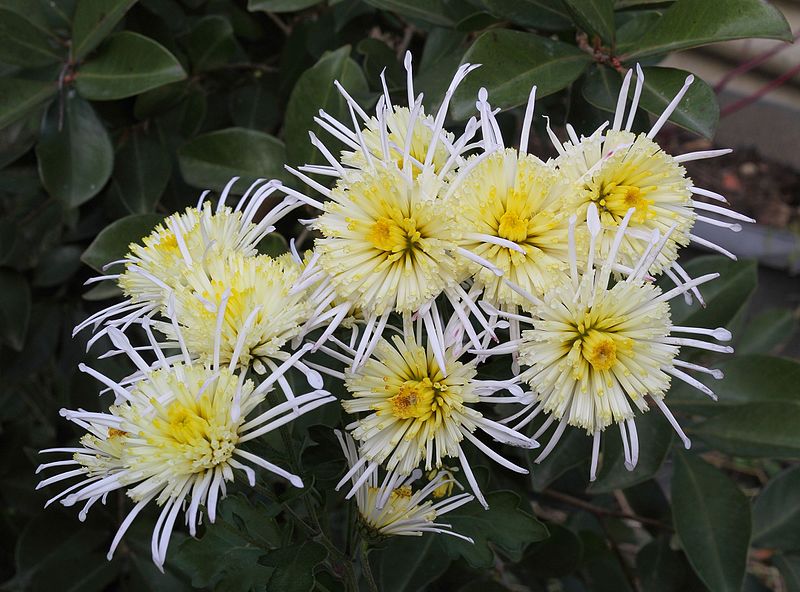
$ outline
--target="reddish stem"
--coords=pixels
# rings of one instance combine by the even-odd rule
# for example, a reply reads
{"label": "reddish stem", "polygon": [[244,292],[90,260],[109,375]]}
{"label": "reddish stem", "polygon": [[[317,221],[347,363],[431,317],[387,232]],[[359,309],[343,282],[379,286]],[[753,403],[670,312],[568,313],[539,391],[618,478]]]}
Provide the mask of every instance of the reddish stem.
{"label": "reddish stem", "polygon": [[798,64],[777,78],[760,88],[755,92],[732,103],[725,106],[720,113],[720,117],[724,117],[733,113],[751,104],[786,82],[796,75],[800,73],[800,64]]}
{"label": "reddish stem", "polygon": [[791,46],[793,42],[800,39],[800,30],[794,34],[792,41],[784,44],[778,45],[767,51],[754,57],[749,60],[744,62],[730,71],[718,81],[713,90],[718,93],[725,88],[730,81],[734,78],[749,71],[758,66],[770,58]]}

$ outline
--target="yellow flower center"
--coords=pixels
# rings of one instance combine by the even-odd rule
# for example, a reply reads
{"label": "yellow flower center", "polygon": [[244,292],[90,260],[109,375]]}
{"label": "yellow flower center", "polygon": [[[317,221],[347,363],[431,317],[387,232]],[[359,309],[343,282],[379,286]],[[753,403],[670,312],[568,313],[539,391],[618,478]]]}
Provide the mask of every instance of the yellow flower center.
{"label": "yellow flower center", "polygon": [[613,367],[617,360],[617,347],[613,339],[608,334],[598,331],[590,331],[588,335],[583,339],[582,353],[586,360],[592,365],[594,369],[599,371],[608,370]]}
{"label": "yellow flower center", "polygon": [[407,381],[400,386],[396,395],[388,399],[391,406],[391,411],[394,416],[401,419],[420,418],[432,412],[437,407],[437,394],[443,385],[434,385],[428,377],[420,381],[414,380]]}
{"label": "yellow flower center", "polygon": [[191,405],[186,405],[180,400],[173,401],[166,409],[166,419],[159,418],[153,419],[153,426],[158,433],[148,438],[149,443],[168,453],[171,458],[180,458],[189,462],[194,473],[210,469],[228,460],[232,455],[238,440],[238,434],[227,425],[220,425],[216,423],[208,396],[202,396]]}
{"label": "yellow flower center", "polygon": [[597,204],[601,211],[609,213],[616,219],[624,217],[628,210],[632,207],[636,209],[632,219],[640,224],[653,217],[657,214],[649,207],[655,202],[645,196],[656,188],[652,186],[643,187],[639,184],[650,174],[646,171],[640,173],[633,164],[624,162],[610,165],[607,170],[603,170],[590,182],[586,184],[585,188],[589,193],[589,198]]}
{"label": "yellow flower center", "polygon": [[516,210],[510,209],[501,216],[498,231],[499,237],[515,242],[524,242],[528,237],[528,227],[530,219],[523,217]]}
{"label": "yellow flower center", "polygon": [[406,218],[396,219],[380,216],[372,226],[368,235],[369,240],[377,249],[388,252],[399,253],[413,250],[422,237],[417,228],[417,221],[413,218]]}

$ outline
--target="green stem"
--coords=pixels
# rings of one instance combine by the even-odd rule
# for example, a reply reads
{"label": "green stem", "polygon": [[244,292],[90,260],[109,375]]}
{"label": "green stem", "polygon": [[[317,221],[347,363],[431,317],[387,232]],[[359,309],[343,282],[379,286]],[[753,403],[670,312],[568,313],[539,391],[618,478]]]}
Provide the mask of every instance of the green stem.
{"label": "green stem", "polygon": [[362,540],[361,545],[361,558],[362,570],[368,585],[370,592],[379,592],[379,589],[374,578],[369,561],[368,555],[369,551],[369,546],[367,542]]}

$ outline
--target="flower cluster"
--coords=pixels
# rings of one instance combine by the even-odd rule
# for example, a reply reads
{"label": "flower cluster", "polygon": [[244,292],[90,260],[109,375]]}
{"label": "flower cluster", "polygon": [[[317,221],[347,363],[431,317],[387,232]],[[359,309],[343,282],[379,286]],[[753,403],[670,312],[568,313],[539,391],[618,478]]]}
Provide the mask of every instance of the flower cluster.
{"label": "flower cluster", "polygon": [[[517,149],[506,145],[486,90],[478,92],[475,115],[459,130],[444,129],[449,105],[460,82],[478,66],[466,63],[458,69],[435,113],[428,113],[414,89],[411,56],[406,54],[407,105],[395,105],[386,86],[371,116],[337,83],[351,116],[345,124],[322,110],[314,121],[344,148],[338,154],[311,132],[310,138],[328,164],[286,168],[318,195],[311,196],[278,182],[256,182],[233,209],[225,205],[233,180],[214,209],[208,201],[168,218],[122,260],[123,272],[99,277],[118,281],[126,299],[92,316],[75,329],[95,326],[90,345],[105,335],[137,368],[119,382],[82,366],[117,396],[107,413],[63,411],[64,416],[87,430],[80,447],[46,450],[74,455],[39,467],[74,466],[40,485],[75,477],[81,480],[52,499],[68,505],[86,501],[82,514],[109,492],[123,487],[135,504],[116,536],[111,551],[138,512],[153,499],[162,509],[153,534],[153,559],[161,567],[177,513],[183,510],[192,535],[203,511],[211,522],[235,468],[255,482],[254,465],[303,487],[300,477],[247,450],[246,442],[334,399],[323,387],[322,374],[344,386],[348,394],[340,403],[351,420],[338,435],[348,467],[336,489],[349,485],[345,498],[355,497],[363,527],[374,536],[417,535],[430,531],[460,536],[436,518],[474,499],[489,507],[464,448],[470,447],[510,471],[528,472],[513,459],[541,446],[533,461],[546,459],[569,426],[583,430],[593,439],[590,479],[594,479],[601,456],[601,435],[614,425],[619,430],[628,469],[637,465],[639,446],[635,417],[656,406],[689,447],[690,443],[664,401],[674,377],[714,397],[689,371],[721,376],[720,372],[678,358],[683,347],[730,353],[728,331],[672,325],[670,300],[679,296],[703,303],[699,286],[718,274],[691,278],[677,261],[679,248],[693,242],[729,254],[692,233],[697,222],[738,228],[745,217],[691,196],[722,197],[694,186],[681,163],[726,153],[718,150],[671,156],[653,140],[691,85],[691,77],[646,134],[631,131],[645,77],[640,69],[625,76],[614,118],[585,138],[567,124],[568,141],[560,142],[548,124],[546,130],[559,156],[546,161],[528,153],[537,88],[531,89]],[[280,218],[299,207],[319,210],[303,221],[315,240],[311,250],[274,257],[258,254],[258,244]],[[493,355],[507,361],[507,376],[484,377],[480,366]],[[291,367],[304,375],[312,390],[298,396],[284,375]],[[133,347],[126,331],[140,327],[145,346]],[[452,495],[458,471],[470,491]],[[284,198],[266,214],[260,212],[274,193]],[[284,397],[267,397],[277,382]],[[429,482],[414,490],[424,473]]]}

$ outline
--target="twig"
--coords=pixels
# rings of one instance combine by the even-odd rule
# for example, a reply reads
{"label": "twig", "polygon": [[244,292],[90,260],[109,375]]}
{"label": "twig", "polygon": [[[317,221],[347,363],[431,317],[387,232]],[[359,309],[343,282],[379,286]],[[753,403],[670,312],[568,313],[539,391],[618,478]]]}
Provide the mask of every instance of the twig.
{"label": "twig", "polygon": [[800,29],[793,37],[792,42],[784,43],[776,46],[767,51],[760,54],[744,62],[730,71],[718,81],[714,87],[714,91],[718,93],[725,88],[732,79],[751,70],[785,49],[792,46],[792,43],[800,38]]}
{"label": "twig", "polygon": [[671,531],[673,527],[661,521],[629,513],[603,508],[567,494],[547,489],[541,493],[546,496],[585,510],[599,516],[605,516],[633,520],[640,523]]}
{"label": "twig", "polygon": [[282,21],[275,13],[271,12],[265,12],[266,16],[288,37],[292,33],[291,27]]}
{"label": "twig", "polygon": [[798,64],[777,78],[766,84],[750,95],[745,97],[725,106],[720,113],[720,117],[724,117],[733,113],[751,104],[767,94],[776,88],[782,85],[800,72],[800,64]]}

